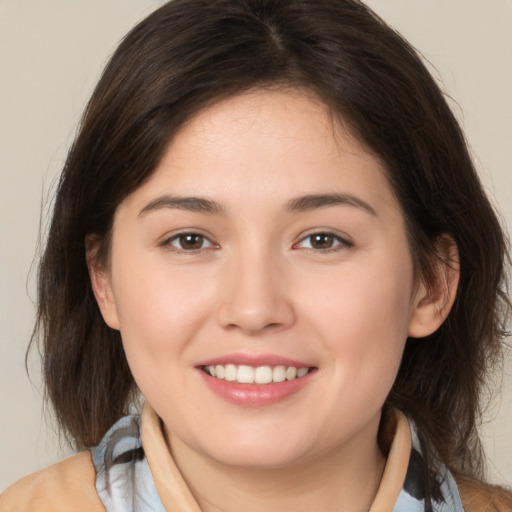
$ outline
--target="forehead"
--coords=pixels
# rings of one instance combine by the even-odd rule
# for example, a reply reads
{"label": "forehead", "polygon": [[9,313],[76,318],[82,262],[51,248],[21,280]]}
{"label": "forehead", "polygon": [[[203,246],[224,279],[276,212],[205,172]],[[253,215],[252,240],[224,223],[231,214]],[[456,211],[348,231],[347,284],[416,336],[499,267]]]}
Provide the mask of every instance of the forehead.
{"label": "forehead", "polygon": [[271,198],[282,203],[289,201],[290,197],[322,193],[351,193],[375,202],[383,202],[397,206],[380,160],[366,150],[340,119],[334,116],[324,104],[315,97],[300,90],[253,90],[221,101],[200,111],[190,119],[174,137],[152,176],[134,195],[141,201],[166,193],[210,196],[221,202],[232,203],[239,201],[260,203]]}

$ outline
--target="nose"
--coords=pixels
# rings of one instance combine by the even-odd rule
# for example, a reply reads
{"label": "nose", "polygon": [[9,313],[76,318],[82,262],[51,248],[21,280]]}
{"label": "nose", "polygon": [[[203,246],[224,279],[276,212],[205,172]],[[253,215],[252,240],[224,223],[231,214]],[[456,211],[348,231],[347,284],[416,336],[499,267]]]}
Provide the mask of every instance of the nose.
{"label": "nose", "polygon": [[222,299],[218,309],[218,320],[222,327],[233,330],[237,329],[250,336],[256,336],[266,332],[274,332],[286,329],[294,323],[296,319],[295,311],[292,300],[290,286],[285,268],[269,255],[252,253],[244,256],[238,255],[237,261],[226,262],[226,271],[222,286],[223,290]]}

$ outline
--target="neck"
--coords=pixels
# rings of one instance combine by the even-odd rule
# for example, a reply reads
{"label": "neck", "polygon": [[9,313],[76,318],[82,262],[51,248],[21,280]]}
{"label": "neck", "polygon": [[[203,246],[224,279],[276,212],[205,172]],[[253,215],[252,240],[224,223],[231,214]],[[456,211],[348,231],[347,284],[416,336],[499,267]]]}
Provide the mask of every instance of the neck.
{"label": "neck", "polygon": [[377,492],[386,461],[377,444],[378,419],[350,441],[323,454],[302,460],[290,466],[275,468],[236,467],[223,464],[193,450],[174,436],[168,437],[171,450],[178,466],[203,512],[229,512],[243,510],[247,512],[270,510],[274,512],[297,510],[331,511],[335,510],[368,511]]}

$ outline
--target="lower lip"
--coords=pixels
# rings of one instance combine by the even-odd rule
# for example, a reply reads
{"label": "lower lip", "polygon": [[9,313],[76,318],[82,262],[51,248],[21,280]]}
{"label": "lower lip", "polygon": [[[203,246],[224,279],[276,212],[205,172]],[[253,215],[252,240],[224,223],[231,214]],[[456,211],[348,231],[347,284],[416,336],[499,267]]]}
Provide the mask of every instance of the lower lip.
{"label": "lower lip", "polygon": [[242,384],[215,378],[199,369],[198,370],[207,385],[215,394],[228,401],[237,405],[249,407],[259,407],[271,405],[282,401],[304,388],[310,381],[315,372],[314,370],[310,371],[306,376],[293,380],[259,385],[257,384]]}

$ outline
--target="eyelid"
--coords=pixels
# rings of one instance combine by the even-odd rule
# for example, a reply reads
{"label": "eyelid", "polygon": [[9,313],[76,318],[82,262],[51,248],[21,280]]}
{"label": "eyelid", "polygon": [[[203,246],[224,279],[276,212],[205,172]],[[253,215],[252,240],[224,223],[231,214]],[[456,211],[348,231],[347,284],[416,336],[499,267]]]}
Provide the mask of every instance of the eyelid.
{"label": "eyelid", "polygon": [[[212,240],[212,236],[204,233],[201,229],[188,228],[182,229],[177,232],[165,236],[159,244],[161,246],[175,253],[190,254],[197,254],[205,251],[219,248],[219,245]],[[210,244],[206,247],[204,247],[197,249],[185,249],[171,245],[172,241],[179,240],[179,237],[190,235],[200,236]]]}
{"label": "eyelid", "polygon": [[320,229],[315,229],[307,233],[301,235],[298,241],[293,244],[293,248],[296,249],[296,248],[301,249],[300,244],[306,240],[316,235],[323,235],[332,236],[334,240],[338,243],[332,247],[324,249],[319,249],[312,247],[303,247],[302,249],[318,253],[324,253],[338,251],[351,248],[354,244],[347,235],[340,234],[340,233],[331,229],[326,229],[318,228]]}

